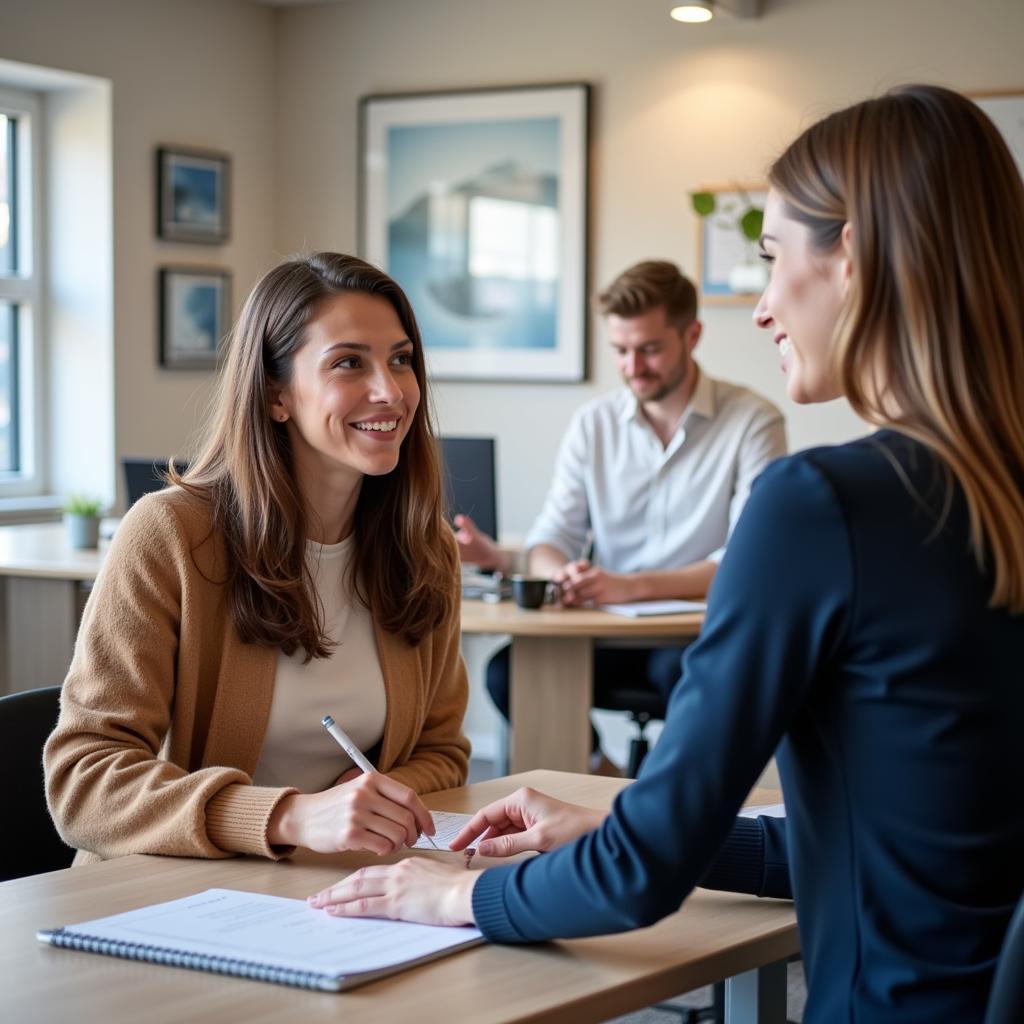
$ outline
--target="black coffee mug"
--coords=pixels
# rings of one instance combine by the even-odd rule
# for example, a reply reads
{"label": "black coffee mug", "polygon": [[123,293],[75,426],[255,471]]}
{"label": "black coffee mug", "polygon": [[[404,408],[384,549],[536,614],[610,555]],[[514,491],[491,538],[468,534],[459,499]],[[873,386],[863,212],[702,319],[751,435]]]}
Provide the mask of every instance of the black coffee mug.
{"label": "black coffee mug", "polygon": [[547,593],[549,583],[547,579],[518,575],[514,575],[510,577],[512,597],[519,607],[525,609],[538,609],[544,604]]}

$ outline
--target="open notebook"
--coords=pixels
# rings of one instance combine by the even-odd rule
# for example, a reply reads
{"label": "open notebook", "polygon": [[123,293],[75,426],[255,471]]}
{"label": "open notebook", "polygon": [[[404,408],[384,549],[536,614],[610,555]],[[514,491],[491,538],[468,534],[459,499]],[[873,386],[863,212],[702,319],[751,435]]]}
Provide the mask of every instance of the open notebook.
{"label": "open notebook", "polygon": [[340,991],[483,942],[477,929],[438,927],[374,919],[341,919],[310,908],[301,900],[225,889],[211,889],[192,896],[78,924],[36,933],[39,940],[50,945],[326,991]]}

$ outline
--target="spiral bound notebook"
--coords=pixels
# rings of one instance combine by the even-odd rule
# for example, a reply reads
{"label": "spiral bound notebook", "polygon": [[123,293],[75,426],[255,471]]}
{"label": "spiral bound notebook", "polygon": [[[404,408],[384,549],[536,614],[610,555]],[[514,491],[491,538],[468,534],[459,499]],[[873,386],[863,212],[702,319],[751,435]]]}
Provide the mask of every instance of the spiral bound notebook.
{"label": "spiral bound notebook", "polygon": [[474,928],[448,928],[373,919],[339,919],[309,908],[304,901],[236,890],[212,889],[195,895],[107,917],[36,933],[39,941],[54,946],[325,991],[341,991],[482,942],[482,934]]}

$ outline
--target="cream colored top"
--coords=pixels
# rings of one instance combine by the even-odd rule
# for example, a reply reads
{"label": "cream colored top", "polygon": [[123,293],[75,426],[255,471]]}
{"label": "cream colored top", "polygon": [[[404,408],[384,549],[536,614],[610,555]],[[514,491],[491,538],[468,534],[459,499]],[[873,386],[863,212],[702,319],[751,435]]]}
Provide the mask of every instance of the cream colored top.
{"label": "cream colored top", "polygon": [[362,751],[369,751],[382,740],[387,708],[384,682],[372,619],[367,608],[352,595],[348,577],[355,539],[351,536],[339,543],[330,545],[307,542],[308,565],[322,607],[327,635],[337,645],[330,657],[304,662],[305,650],[301,648],[290,655],[278,652],[274,693],[266,737],[253,781],[258,786],[292,786],[303,792],[318,792],[331,786],[340,774],[352,767],[352,761],[320,724],[325,714],[330,714]]}

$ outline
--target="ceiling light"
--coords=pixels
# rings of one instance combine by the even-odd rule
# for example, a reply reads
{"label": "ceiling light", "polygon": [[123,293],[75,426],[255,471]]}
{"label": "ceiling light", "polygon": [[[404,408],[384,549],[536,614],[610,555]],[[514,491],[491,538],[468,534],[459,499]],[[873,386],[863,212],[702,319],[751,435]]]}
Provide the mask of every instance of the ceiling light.
{"label": "ceiling light", "polygon": [[675,20],[686,23],[698,23],[710,21],[713,17],[713,6],[711,0],[692,0],[690,2],[674,6],[670,12],[670,16]]}

